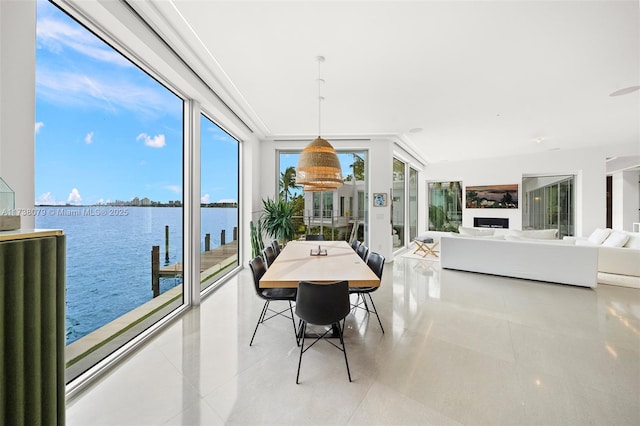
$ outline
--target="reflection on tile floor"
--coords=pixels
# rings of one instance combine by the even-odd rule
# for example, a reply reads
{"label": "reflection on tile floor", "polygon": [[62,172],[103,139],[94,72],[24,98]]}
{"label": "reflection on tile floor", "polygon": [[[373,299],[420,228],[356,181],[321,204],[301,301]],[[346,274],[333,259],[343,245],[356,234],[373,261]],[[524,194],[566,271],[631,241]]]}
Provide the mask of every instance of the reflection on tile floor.
{"label": "reflection on tile floor", "polygon": [[595,290],[440,269],[438,262],[400,257],[386,265],[381,288],[373,294],[386,334],[382,334],[376,319],[361,312],[348,317],[345,338],[353,382],[349,384],[341,352],[322,341],[304,354],[299,386],[295,384],[298,353],[290,321],[275,318],[259,328],[253,347],[247,346],[262,305],[254,292],[250,274],[247,269],[176,322],[68,404],[67,425],[133,425],[308,424],[327,425],[360,424],[581,425],[640,425],[640,290],[602,285]]}

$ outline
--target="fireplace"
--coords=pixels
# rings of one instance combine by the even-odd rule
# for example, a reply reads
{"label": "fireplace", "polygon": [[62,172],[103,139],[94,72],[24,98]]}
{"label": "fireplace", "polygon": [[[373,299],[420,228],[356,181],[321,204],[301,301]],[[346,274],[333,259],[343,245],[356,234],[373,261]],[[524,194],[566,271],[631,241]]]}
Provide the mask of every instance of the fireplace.
{"label": "fireplace", "polygon": [[498,218],[478,217],[474,217],[474,227],[491,228],[502,228],[509,229],[509,218]]}

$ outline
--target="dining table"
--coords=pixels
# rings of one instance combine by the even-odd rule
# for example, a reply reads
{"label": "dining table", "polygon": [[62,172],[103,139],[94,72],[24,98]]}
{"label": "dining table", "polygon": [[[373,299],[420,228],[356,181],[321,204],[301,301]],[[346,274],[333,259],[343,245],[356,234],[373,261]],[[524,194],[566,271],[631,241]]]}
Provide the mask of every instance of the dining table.
{"label": "dining table", "polygon": [[311,241],[295,240],[287,243],[275,260],[268,268],[258,284],[262,288],[296,288],[300,281],[325,282],[331,282],[347,280],[350,287],[376,287],[380,286],[380,280],[377,276],[352,248],[346,241]]}

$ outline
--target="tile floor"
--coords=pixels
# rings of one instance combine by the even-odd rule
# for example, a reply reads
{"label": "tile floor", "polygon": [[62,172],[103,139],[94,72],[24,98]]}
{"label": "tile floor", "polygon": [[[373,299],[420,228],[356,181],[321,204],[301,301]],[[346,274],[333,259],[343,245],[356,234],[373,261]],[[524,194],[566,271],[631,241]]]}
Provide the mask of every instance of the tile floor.
{"label": "tile floor", "polygon": [[254,293],[248,268],[187,314],[67,404],[67,425],[205,425],[228,424],[404,425],[453,424],[484,425],[640,425],[640,290],[602,285],[596,290],[439,269],[439,263],[397,256],[395,262],[386,264],[382,287],[373,294],[386,331],[383,335],[375,318],[359,313],[348,318],[345,338],[353,382],[348,382],[342,353],[322,341],[303,355],[300,385],[295,384],[298,353],[290,321],[277,318],[260,327],[253,346],[248,346],[262,303]]}

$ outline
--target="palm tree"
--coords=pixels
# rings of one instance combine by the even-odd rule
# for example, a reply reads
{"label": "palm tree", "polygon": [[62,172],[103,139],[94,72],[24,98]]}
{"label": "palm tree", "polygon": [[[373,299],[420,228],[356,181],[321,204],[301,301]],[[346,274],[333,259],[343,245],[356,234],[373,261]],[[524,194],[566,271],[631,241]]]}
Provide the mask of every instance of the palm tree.
{"label": "palm tree", "polygon": [[279,183],[280,189],[280,197],[284,198],[285,201],[287,201],[291,195],[291,191],[300,187],[296,183],[296,171],[294,166],[288,166],[283,173],[281,171]]}

